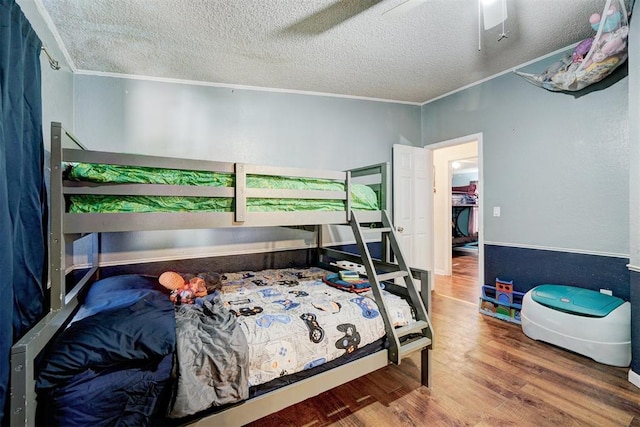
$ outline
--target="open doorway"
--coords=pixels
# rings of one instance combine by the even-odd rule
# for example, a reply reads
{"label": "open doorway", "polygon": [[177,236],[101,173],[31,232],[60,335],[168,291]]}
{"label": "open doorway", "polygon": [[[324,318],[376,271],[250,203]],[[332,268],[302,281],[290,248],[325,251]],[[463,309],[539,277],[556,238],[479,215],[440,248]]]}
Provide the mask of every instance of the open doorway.
{"label": "open doorway", "polygon": [[473,135],[428,146],[433,152],[434,184],[433,206],[434,238],[434,261],[435,289],[439,294],[467,302],[477,304],[480,291],[480,279],[483,262],[481,205],[482,201],[481,135]]}

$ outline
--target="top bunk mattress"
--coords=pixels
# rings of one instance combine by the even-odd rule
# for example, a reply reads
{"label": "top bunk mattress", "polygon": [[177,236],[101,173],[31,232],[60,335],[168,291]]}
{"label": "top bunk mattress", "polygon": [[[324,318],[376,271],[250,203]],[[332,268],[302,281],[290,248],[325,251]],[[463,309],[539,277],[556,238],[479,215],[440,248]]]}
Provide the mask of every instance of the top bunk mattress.
{"label": "top bunk mattress", "polygon": [[[66,180],[102,184],[150,184],[219,187],[235,187],[235,175],[230,173],[190,170],[183,170],[90,163],[74,163],[66,165]],[[74,194],[69,197],[68,213],[173,212],[231,212],[234,208],[234,197],[169,196],[88,194]],[[314,199],[273,197],[248,197],[247,202],[247,212],[316,211],[345,211],[345,201],[338,199]],[[247,174],[246,179],[246,187],[255,189],[288,190],[344,191],[346,186],[342,182],[326,179],[257,175]],[[377,195],[371,187],[363,184],[351,183],[351,209],[363,211],[374,211],[379,209]]]}

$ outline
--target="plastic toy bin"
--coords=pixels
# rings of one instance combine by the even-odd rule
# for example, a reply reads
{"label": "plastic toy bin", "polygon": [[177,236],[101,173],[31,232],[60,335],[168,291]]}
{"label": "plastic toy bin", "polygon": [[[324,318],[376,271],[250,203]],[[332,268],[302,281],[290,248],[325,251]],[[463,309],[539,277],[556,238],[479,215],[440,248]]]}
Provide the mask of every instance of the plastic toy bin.
{"label": "plastic toy bin", "polygon": [[630,303],[619,298],[594,291],[570,286],[546,284],[535,287],[524,295],[521,313],[521,323],[523,332],[530,338],[550,343],[586,356],[598,362],[609,365],[627,367],[631,362],[631,344]]}

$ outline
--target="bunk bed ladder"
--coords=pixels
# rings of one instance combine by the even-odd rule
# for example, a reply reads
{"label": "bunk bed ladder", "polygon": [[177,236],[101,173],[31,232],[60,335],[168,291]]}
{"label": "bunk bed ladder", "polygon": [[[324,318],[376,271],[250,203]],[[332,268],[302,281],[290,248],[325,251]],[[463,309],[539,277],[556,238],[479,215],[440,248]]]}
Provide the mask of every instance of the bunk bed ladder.
{"label": "bunk bed ladder", "polygon": [[[364,227],[357,219],[355,213],[351,211],[351,219],[350,223],[358,246],[370,285],[379,307],[385,326],[389,343],[389,357],[391,362],[399,365],[402,358],[412,353],[430,347],[432,343],[432,326],[425,306],[412,278],[410,268],[406,263],[396,237],[394,228],[386,212],[382,210],[382,228]],[[397,278],[403,278],[409,298],[415,310],[416,322],[404,327],[394,328],[381,292],[381,282],[390,281]],[[382,272],[376,271],[375,267],[364,237],[366,232],[382,233],[382,244],[390,243],[392,251],[398,263],[393,265],[398,268]]]}

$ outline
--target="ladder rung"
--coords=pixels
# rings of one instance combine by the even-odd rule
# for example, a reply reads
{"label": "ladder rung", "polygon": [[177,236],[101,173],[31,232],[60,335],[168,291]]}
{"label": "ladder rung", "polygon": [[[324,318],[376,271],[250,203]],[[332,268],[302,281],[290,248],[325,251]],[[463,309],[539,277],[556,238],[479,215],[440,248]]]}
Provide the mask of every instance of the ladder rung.
{"label": "ladder rung", "polygon": [[395,332],[398,337],[403,337],[412,333],[420,333],[423,329],[428,328],[429,324],[425,321],[419,320],[411,324],[395,329]]}
{"label": "ladder rung", "polygon": [[405,344],[401,344],[400,349],[400,357],[403,357],[417,351],[419,351],[431,345],[431,338],[423,337],[418,339],[411,341]]}
{"label": "ladder rung", "polygon": [[386,233],[391,232],[391,228],[385,227],[381,228],[361,228],[361,231],[365,233],[381,233],[379,232]]}
{"label": "ladder rung", "polygon": [[396,271],[377,275],[378,281],[379,282],[387,281],[392,279],[404,277],[408,276],[408,273],[405,271],[403,271],[399,270],[401,271]]}

